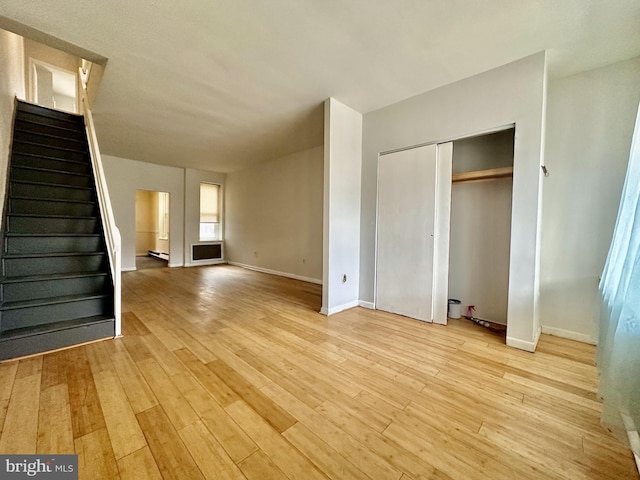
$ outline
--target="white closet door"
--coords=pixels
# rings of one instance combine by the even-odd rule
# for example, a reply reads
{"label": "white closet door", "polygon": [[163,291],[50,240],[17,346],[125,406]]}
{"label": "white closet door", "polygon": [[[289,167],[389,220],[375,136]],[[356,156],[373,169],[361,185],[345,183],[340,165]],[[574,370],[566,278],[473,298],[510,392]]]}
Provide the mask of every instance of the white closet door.
{"label": "white closet door", "polygon": [[379,156],[376,282],[376,308],[429,322],[433,321],[433,296],[434,238],[436,197],[437,145],[430,145]]}

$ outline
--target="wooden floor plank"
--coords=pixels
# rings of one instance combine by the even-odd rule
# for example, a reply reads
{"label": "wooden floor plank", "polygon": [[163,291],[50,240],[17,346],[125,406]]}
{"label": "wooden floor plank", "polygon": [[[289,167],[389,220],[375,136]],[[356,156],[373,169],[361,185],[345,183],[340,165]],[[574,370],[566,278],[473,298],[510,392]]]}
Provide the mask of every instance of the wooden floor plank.
{"label": "wooden floor plank", "polygon": [[106,428],[100,428],[75,439],[75,450],[78,455],[78,467],[80,479],[119,479],[120,477],[108,434]]}
{"label": "wooden floor plank", "polygon": [[178,432],[183,441],[205,478],[212,480],[241,480],[245,478],[241,471],[220,445],[201,422],[197,422],[182,429]]}
{"label": "wooden floor plank", "polygon": [[151,359],[147,359],[137,364],[144,377],[175,428],[180,429],[198,421],[198,416],[187,401],[177,389],[169,377],[155,360]]}
{"label": "wooden floor plank", "polygon": [[74,453],[73,431],[71,413],[69,402],[68,388],[66,383],[60,383],[41,390],[39,412],[37,446],[37,453],[42,454],[70,454]]}
{"label": "wooden floor plank", "polygon": [[[34,363],[30,361],[24,370],[33,373],[29,375],[16,377],[9,402],[0,440],[0,451],[4,454],[35,454],[37,449],[38,423],[38,417],[40,398],[40,386],[41,376],[40,371],[32,368]],[[17,371],[19,375],[21,369],[19,364]]]}
{"label": "wooden floor plank", "polygon": [[302,480],[325,479],[328,478],[316,468],[311,462],[280,435],[259,415],[241,400],[229,406],[225,409],[240,426],[284,473],[292,480]]}
{"label": "wooden floor plank", "polygon": [[188,451],[170,420],[159,405],[138,414],[137,417],[159,470],[165,480],[171,479],[182,480],[187,478],[195,480],[204,478],[198,467]]}
{"label": "wooden floor plank", "polygon": [[146,446],[146,442],[131,406],[115,372],[109,370],[94,374],[94,379],[101,402],[102,409],[113,450],[116,460],[124,457]]}
{"label": "wooden floor plank", "polygon": [[84,347],[68,350],[68,359],[70,366],[67,370],[67,381],[74,438],[82,437],[94,431],[101,429],[106,428],[98,394],[95,385],[91,368]]}
{"label": "wooden floor plank", "polygon": [[118,460],[117,463],[121,480],[138,480],[142,479],[151,480],[162,480],[162,476],[152,455],[148,447],[144,447]]}
{"label": "wooden floor plank", "polygon": [[239,464],[240,469],[248,480],[263,480],[267,479],[274,480],[288,480],[288,478],[271,460],[268,456],[259,450],[242,461]]}

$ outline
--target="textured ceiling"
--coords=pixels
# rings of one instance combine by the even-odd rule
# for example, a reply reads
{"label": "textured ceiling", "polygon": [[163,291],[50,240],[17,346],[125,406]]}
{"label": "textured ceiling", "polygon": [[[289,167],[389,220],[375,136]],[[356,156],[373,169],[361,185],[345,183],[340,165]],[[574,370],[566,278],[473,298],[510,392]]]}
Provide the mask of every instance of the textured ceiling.
{"label": "textured ceiling", "polygon": [[103,153],[157,163],[228,172],[323,143],[323,101],[330,96],[364,113],[545,49],[549,50],[549,75],[563,76],[640,55],[640,2],[636,0],[376,0],[158,0],[150,3],[127,0],[38,0],[0,0],[1,15],[110,59],[93,110]]}

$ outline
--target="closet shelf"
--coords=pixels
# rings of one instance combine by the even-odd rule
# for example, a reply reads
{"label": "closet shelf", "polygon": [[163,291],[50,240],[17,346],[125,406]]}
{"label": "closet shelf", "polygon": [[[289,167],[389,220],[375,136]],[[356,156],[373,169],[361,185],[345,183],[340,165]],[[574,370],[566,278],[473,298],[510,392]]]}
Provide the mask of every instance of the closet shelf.
{"label": "closet shelf", "polygon": [[513,174],[513,166],[505,167],[476,171],[466,172],[452,175],[452,183],[478,180],[493,179],[498,178],[511,177]]}

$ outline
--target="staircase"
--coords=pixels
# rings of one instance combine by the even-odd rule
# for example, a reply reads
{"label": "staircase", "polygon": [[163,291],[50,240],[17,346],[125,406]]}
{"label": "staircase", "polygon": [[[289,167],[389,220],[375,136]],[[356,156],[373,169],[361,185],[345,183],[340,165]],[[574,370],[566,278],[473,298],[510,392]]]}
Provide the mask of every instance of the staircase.
{"label": "staircase", "polygon": [[114,290],[98,205],[83,117],[17,101],[2,242],[0,284],[0,360],[36,353],[107,337],[114,337]]}

